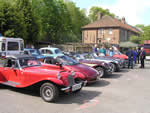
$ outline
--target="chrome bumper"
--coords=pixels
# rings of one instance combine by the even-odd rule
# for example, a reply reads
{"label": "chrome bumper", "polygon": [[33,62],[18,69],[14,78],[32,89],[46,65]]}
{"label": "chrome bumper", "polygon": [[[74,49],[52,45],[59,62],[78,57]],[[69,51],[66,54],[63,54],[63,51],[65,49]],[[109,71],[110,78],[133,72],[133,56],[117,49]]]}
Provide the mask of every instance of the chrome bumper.
{"label": "chrome bumper", "polygon": [[[73,86],[77,85],[81,85],[81,89],[84,85],[85,87],[87,83],[87,81],[83,81],[83,82],[76,84],[74,84],[74,85],[63,88],[61,88],[61,91],[65,91],[70,92],[71,91]],[[80,89],[80,88],[79,87],[79,89]],[[78,90],[78,89],[77,88],[77,90]]]}

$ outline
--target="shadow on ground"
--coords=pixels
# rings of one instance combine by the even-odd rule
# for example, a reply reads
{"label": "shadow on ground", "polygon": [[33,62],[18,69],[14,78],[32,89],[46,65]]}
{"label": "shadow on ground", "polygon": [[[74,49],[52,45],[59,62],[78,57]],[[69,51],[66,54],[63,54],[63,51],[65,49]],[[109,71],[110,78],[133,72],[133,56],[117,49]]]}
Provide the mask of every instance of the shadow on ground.
{"label": "shadow on ground", "polygon": [[36,90],[25,88],[15,88],[10,86],[2,85],[0,83],[0,90],[8,90],[13,91],[18,93],[25,94],[32,96],[39,96],[39,92]]}
{"label": "shadow on ground", "polygon": [[131,71],[128,69],[122,69],[118,72],[122,72],[125,73]]}
{"label": "shadow on ground", "polygon": [[110,83],[110,82],[103,79],[102,79],[98,80],[98,81],[94,83],[89,84],[88,83],[86,87],[104,87],[109,85]]}
{"label": "shadow on ground", "polygon": [[[60,93],[60,95],[58,96],[60,96],[56,102],[53,103],[56,104],[70,104],[75,103],[79,104],[79,105],[84,103],[85,101],[87,102],[95,98],[101,94],[101,92],[95,91],[84,90],[84,87],[80,92],[76,93],[67,93],[69,94]],[[28,89],[16,88],[11,87],[3,85],[0,85],[0,91],[3,90],[8,90],[18,93],[17,96],[19,93],[24,95],[35,96],[41,98],[39,92],[40,91]]]}
{"label": "shadow on ground", "polygon": [[71,103],[84,104],[86,101],[88,103],[89,102],[97,97],[102,93],[97,91],[93,91],[85,90],[84,89],[82,90],[78,93],[73,93],[65,95],[64,94],[60,95],[60,96],[59,100],[55,103],[58,104],[73,104]]}
{"label": "shadow on ground", "polygon": [[117,73],[113,73],[113,74],[106,77],[104,78],[107,79],[117,79],[121,77],[122,76],[124,75]]}

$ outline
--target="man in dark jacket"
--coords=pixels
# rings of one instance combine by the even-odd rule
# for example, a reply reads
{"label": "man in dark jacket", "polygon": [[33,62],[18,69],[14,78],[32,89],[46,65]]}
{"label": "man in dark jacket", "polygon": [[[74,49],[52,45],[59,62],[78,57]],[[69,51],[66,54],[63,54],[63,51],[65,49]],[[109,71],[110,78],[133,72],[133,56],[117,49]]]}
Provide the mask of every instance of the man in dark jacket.
{"label": "man in dark jacket", "polygon": [[136,47],[137,56],[136,60],[136,64],[137,62],[139,65],[140,57],[140,51],[138,47]]}
{"label": "man in dark jacket", "polygon": [[144,47],[141,47],[140,57],[141,63],[141,64],[140,68],[144,68],[144,62],[146,54],[144,50]]}
{"label": "man in dark jacket", "polygon": [[127,51],[128,61],[128,70],[130,67],[130,65],[132,70],[133,68],[133,53],[132,49],[130,49]]}

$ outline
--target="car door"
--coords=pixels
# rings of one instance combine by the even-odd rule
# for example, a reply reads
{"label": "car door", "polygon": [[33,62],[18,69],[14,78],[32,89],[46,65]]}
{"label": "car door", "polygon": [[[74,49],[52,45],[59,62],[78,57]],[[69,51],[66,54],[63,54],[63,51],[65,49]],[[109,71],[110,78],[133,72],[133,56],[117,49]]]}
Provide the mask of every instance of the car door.
{"label": "car door", "polygon": [[6,76],[7,76],[7,80],[13,84],[14,85],[19,85],[20,83],[20,69],[19,69],[17,61],[12,59],[8,59],[4,67],[4,70],[3,71]]}

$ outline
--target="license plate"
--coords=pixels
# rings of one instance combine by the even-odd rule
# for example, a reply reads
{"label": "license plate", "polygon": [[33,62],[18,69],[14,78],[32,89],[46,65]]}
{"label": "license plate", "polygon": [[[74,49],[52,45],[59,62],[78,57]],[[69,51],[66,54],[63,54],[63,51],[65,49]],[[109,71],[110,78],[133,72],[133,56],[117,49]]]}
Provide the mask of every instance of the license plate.
{"label": "license plate", "polygon": [[72,86],[72,91],[75,91],[81,88],[81,84],[77,84]]}

